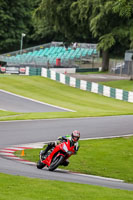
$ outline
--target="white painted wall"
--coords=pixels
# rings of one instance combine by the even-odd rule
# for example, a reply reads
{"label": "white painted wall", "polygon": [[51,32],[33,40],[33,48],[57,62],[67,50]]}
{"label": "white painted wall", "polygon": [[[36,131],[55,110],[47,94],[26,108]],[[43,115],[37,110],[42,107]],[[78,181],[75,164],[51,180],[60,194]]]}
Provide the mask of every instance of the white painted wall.
{"label": "white painted wall", "polygon": [[54,71],[60,73],[65,73],[63,74],[72,73],[76,73],[76,68],[52,68],[49,70]]}

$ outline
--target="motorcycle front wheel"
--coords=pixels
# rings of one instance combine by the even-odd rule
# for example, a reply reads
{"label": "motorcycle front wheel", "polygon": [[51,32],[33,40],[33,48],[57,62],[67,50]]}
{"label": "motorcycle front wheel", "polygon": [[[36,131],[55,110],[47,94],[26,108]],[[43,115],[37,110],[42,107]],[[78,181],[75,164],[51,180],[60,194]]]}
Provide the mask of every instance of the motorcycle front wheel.
{"label": "motorcycle front wheel", "polygon": [[46,165],[43,163],[39,160],[37,163],[37,168],[39,169],[41,169]]}
{"label": "motorcycle front wheel", "polygon": [[61,154],[60,156],[58,156],[55,160],[54,158],[54,162],[53,160],[49,168],[49,171],[53,171],[54,170],[63,162],[64,158]]}

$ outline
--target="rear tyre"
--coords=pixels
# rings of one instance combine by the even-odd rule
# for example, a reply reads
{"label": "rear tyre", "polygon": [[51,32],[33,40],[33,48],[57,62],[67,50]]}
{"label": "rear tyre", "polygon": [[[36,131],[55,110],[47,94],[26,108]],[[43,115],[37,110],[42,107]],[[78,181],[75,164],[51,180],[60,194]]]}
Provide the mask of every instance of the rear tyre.
{"label": "rear tyre", "polygon": [[43,163],[39,160],[37,163],[37,168],[39,169],[41,169],[46,165]]}
{"label": "rear tyre", "polygon": [[61,154],[60,156],[57,157],[51,164],[49,168],[49,171],[53,171],[54,170],[63,162],[64,158]]}

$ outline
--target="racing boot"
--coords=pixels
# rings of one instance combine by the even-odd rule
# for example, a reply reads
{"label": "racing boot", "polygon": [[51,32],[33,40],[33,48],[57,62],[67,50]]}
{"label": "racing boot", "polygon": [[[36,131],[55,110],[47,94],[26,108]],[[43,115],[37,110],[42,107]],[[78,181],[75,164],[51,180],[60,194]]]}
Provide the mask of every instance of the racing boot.
{"label": "racing boot", "polygon": [[45,150],[41,150],[40,155],[41,160],[45,160],[47,156],[48,155],[46,155],[49,150],[53,147],[55,147],[55,142],[50,142],[46,148]]}

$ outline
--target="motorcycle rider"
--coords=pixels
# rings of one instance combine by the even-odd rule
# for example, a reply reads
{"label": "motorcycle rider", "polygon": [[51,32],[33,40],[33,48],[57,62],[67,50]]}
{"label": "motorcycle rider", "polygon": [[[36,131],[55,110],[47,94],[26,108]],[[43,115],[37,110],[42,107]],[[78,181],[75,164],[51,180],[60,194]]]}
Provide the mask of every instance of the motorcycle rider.
{"label": "motorcycle rider", "polygon": [[[80,132],[78,130],[74,130],[71,135],[67,135],[58,137],[57,141],[53,142],[49,142],[48,145],[45,150],[41,151],[41,159],[44,160],[45,158],[46,153],[52,148],[59,144],[68,140],[70,141],[70,145],[73,146],[74,146],[75,151],[75,155],[76,154],[80,146],[79,145],[78,141],[80,137]],[[65,166],[67,166],[69,163],[69,161],[67,160],[62,164]]]}

